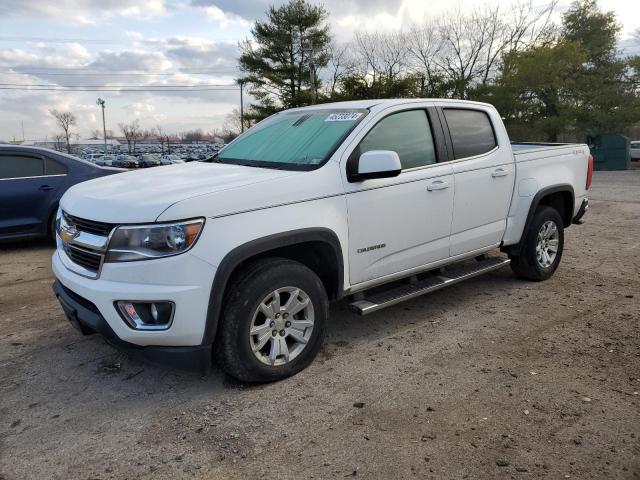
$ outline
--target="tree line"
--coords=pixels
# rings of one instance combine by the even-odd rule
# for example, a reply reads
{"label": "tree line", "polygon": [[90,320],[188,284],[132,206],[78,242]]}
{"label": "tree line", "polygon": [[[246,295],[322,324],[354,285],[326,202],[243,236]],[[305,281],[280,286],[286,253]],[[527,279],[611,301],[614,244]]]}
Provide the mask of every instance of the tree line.
{"label": "tree line", "polygon": [[489,102],[498,108],[512,137],[522,140],[558,141],[561,136],[584,140],[585,134],[623,131],[640,120],[640,56],[622,57],[616,46],[621,28],[613,13],[600,10],[596,0],[574,0],[557,25],[554,21],[558,0],[537,9],[531,1],[510,6],[485,6],[467,10],[458,9],[393,32],[357,32],[351,42],[340,44],[333,39],[327,24],[328,14],[324,7],[304,0],[291,0],[286,4],[268,9],[265,20],[255,22],[249,39],[241,42],[240,68],[245,74],[240,80],[255,100],[246,112],[246,122],[252,123],[282,109],[332,101],[404,97],[456,98]]}

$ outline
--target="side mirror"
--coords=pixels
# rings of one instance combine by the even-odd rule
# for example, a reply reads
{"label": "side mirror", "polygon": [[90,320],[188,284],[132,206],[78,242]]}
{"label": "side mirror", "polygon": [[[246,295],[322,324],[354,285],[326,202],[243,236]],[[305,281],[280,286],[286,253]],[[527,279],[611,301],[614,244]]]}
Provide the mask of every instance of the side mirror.
{"label": "side mirror", "polygon": [[379,150],[373,150],[364,153],[359,158],[357,166],[356,173],[350,175],[349,180],[352,182],[378,178],[386,178],[398,176],[402,169],[400,160],[398,155],[395,151]]}

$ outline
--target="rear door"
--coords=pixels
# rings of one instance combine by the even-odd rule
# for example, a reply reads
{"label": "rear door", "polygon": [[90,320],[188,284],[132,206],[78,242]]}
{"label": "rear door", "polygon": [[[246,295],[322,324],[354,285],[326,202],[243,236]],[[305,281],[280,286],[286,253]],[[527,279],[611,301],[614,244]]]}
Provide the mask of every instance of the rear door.
{"label": "rear door", "polygon": [[[349,164],[368,150],[389,150],[397,152],[402,164],[402,171],[397,177],[350,182],[345,174],[346,195],[348,212],[350,281],[352,285],[405,272],[448,257],[449,253],[449,238],[454,194],[452,168],[449,163],[438,163],[443,159],[436,145],[436,136],[443,137],[440,124],[435,125],[426,104],[423,108],[414,104],[410,107],[399,105],[378,114],[371,125],[354,139],[355,148],[346,151]],[[353,168],[348,165],[342,171]]]}
{"label": "rear door", "polygon": [[451,257],[500,244],[506,227],[506,221],[515,180],[514,160],[508,141],[504,144],[504,137],[499,142],[496,125],[500,120],[495,110],[479,107],[445,107],[440,110],[443,123],[448,127],[453,155],[452,165],[455,185],[455,194],[451,232]]}
{"label": "rear door", "polygon": [[19,152],[0,152],[0,235],[27,234],[44,234],[48,225],[49,216],[58,196],[58,191],[62,187],[66,173],[66,167],[61,163],[39,155],[35,155]]}

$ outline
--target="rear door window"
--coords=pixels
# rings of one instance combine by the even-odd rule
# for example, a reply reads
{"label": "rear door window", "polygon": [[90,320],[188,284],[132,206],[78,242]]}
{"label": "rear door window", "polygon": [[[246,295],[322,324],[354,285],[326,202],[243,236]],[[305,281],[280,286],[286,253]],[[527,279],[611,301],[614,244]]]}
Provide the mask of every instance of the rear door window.
{"label": "rear door window", "polygon": [[65,165],[49,158],[46,158],[45,167],[46,165],[46,175],[62,175],[67,173],[67,169]]}
{"label": "rear door window", "polygon": [[450,108],[445,108],[443,111],[449,129],[454,152],[454,158],[458,159],[470,157],[486,153],[494,149],[497,145],[494,131],[489,117],[486,112],[478,110]]}
{"label": "rear door window", "polygon": [[44,176],[44,160],[41,158],[24,155],[16,155],[10,154],[4,155],[0,154],[0,179],[24,178],[40,176]]}

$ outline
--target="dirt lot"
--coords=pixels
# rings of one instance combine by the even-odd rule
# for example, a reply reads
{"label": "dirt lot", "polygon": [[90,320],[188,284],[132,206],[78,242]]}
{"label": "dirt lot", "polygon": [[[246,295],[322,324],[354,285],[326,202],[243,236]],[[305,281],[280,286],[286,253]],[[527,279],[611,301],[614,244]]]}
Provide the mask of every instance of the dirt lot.
{"label": "dirt lot", "polygon": [[621,173],[597,173],[591,194],[592,207],[585,225],[568,229],[565,255],[557,274],[547,283],[529,283],[515,280],[509,268],[363,318],[349,314],[346,303],[334,305],[328,339],[314,365],[294,378],[266,386],[240,386],[217,371],[204,378],[138,363],[113,349],[96,336],[81,338],[69,325],[51,292],[50,245],[38,243],[0,247],[0,479],[205,478],[209,479],[360,478],[640,478],[640,170]]}

